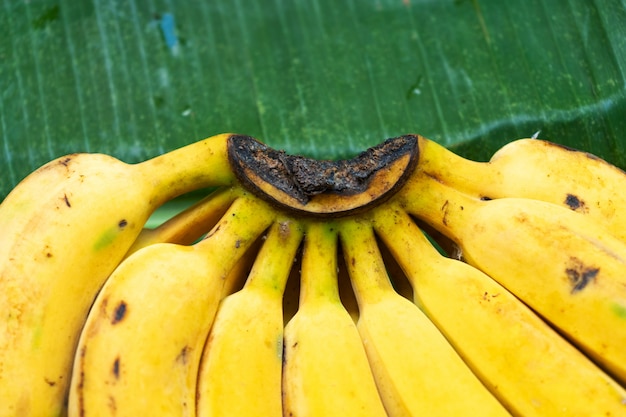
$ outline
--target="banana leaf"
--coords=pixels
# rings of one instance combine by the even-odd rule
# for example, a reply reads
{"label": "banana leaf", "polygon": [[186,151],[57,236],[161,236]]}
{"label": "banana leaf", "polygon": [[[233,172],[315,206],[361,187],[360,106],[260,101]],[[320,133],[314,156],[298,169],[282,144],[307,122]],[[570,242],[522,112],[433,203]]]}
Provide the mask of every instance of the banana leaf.
{"label": "banana leaf", "polygon": [[347,158],[390,137],[418,132],[472,159],[486,160],[504,143],[539,132],[539,137],[596,154],[626,169],[626,5],[620,0],[320,0],[307,1],[179,0],[2,0],[0,16],[0,200],[29,172],[51,159],[71,152],[103,152],[133,163],[221,132],[246,133],[287,152],[328,159]]}

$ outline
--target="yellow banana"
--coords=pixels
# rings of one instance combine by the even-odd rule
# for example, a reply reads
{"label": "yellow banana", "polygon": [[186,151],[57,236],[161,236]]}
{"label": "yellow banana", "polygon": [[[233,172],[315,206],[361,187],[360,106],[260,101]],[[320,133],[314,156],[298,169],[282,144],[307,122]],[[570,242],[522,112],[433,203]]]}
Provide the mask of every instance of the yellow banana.
{"label": "yellow banana", "polygon": [[580,214],[556,205],[536,200],[517,198],[507,198],[485,201],[470,197],[418,171],[397,197],[404,208],[452,239],[460,246],[463,258],[486,273],[526,303],[560,330],[623,383],[626,382],[626,258],[626,244],[611,235],[595,221]]}
{"label": "yellow banana", "polygon": [[155,228],[144,228],[128,250],[127,256],[146,246],[157,243],[174,243],[184,245],[192,244],[213,227],[236,198],[240,195],[238,187],[224,187],[216,190],[204,198],[172,217]]}
{"label": "yellow banana", "polygon": [[227,134],[190,145],[139,164],[130,165],[108,156],[99,154],[72,154],[52,161],[28,176],[7,196],[0,206],[0,308],[3,316],[0,327],[0,416],[58,416],[64,413],[69,374],[78,336],[96,292],[123,257],[154,209],[175,196],[198,188],[228,184],[234,181],[228,162],[226,151]]}
{"label": "yellow banana", "polygon": [[[222,187],[212,192],[206,197],[154,228],[144,228],[132,245],[125,256],[126,257],[147,246],[158,243],[174,243],[182,245],[189,245],[195,242],[205,234],[216,224],[236,198],[242,195],[241,187],[235,186],[231,187]],[[225,278],[222,292],[223,296],[231,294],[242,286],[258,251],[258,243],[255,242],[235,265]]]}
{"label": "yellow banana", "polygon": [[337,278],[337,234],[332,223],[311,223],[307,228],[302,264],[300,305],[296,314],[285,326],[285,355],[283,369],[283,399],[284,415],[297,417],[366,416],[386,416],[359,334],[351,317],[344,307],[339,297]]}
{"label": "yellow banana", "polygon": [[167,243],[150,245],[125,259],[106,282],[93,305],[80,338],[73,370],[69,400],[69,417],[114,416],[171,416],[194,415],[197,374],[201,354],[221,296],[221,289],[225,276],[246,250],[273,220],[273,211],[251,196],[243,196],[235,201],[231,207],[204,240],[191,247]]}
{"label": "yellow banana", "polygon": [[442,182],[469,194],[486,199],[492,199],[506,197],[519,197],[535,199],[554,203],[584,214],[604,224],[612,234],[626,242],[626,173],[613,165],[591,154],[562,146],[548,141],[536,139],[521,139],[508,143],[495,153],[489,162],[476,162],[461,157],[440,145],[420,136],[419,141],[420,160],[418,169]]}
{"label": "yellow banana", "polygon": [[585,417],[593,415],[618,416],[626,413],[626,391],[610,378],[578,350],[565,340],[516,297],[479,270],[465,263],[444,257],[433,247],[408,215],[398,206],[380,208],[373,216],[376,230],[400,264],[413,286],[415,301],[444,334],[475,373],[500,401],[515,415],[527,417],[564,415]]}
{"label": "yellow banana", "polygon": [[261,248],[243,289],[223,299],[220,305],[201,360],[198,384],[198,416],[241,416],[268,416],[282,417],[281,394],[281,371],[283,348],[283,322],[282,299],[285,286],[303,235],[302,226],[289,219],[279,219],[272,227]]}
{"label": "yellow banana", "polygon": [[411,302],[394,291],[390,282],[370,223],[346,220],[340,224],[340,233],[344,255],[359,305],[360,315],[357,325],[385,407],[390,416],[508,416],[508,412],[475,376],[432,322]]}

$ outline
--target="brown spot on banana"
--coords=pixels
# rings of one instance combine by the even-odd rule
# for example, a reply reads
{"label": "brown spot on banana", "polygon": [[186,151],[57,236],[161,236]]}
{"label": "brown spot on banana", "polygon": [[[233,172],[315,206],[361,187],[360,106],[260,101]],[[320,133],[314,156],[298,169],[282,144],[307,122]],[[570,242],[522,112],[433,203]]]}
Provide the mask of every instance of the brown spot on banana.
{"label": "brown spot on banana", "polygon": [[188,361],[188,356],[192,349],[188,346],[184,346],[176,358],[176,362],[177,362],[183,365],[186,365]]}
{"label": "brown spot on banana", "polygon": [[111,322],[112,324],[116,324],[123,320],[126,314],[127,310],[127,304],[123,300],[119,302],[119,303],[115,309]]}
{"label": "brown spot on banana", "polygon": [[279,225],[279,235],[281,242],[286,242],[291,234],[291,227],[290,222],[286,221],[282,221]]}
{"label": "brown spot on banana", "polygon": [[570,261],[570,266],[564,270],[571,286],[571,293],[574,294],[580,292],[596,279],[600,269],[595,267],[589,267],[577,258],[571,256]]}
{"label": "brown spot on banana", "polygon": [[489,292],[485,291],[482,296],[482,300],[485,301],[489,302],[493,299],[497,298],[500,294],[501,293],[491,294]]}
{"label": "brown spot on banana", "polygon": [[120,358],[121,357],[117,356],[114,361],[112,367],[112,373],[116,380],[118,380],[120,375]]}
{"label": "brown spot on banana", "polygon": [[109,395],[108,398],[107,405],[112,415],[115,415],[117,411],[117,408],[115,398],[111,395]]}
{"label": "brown spot on banana", "polygon": [[228,155],[231,166],[237,178],[245,187],[258,196],[274,205],[291,212],[319,217],[338,217],[353,213],[383,202],[393,195],[409,177],[418,159],[419,152],[417,135],[407,135],[387,140],[381,144],[367,150],[350,160],[321,161],[299,156],[288,155],[282,151],[277,151],[248,136],[232,135],[228,141]]}
{"label": "brown spot on banana", "polygon": [[69,155],[64,158],[60,159],[59,162],[62,165],[67,167],[69,164],[69,163],[73,158],[74,154],[70,155]]}
{"label": "brown spot on banana", "polygon": [[86,346],[82,346],[79,352],[80,358],[81,358],[80,363],[80,367],[79,378],[78,383],[76,388],[77,392],[78,409],[78,413],[80,417],[84,417],[85,413],[84,396],[84,391],[85,371],[84,369],[85,361],[83,360],[86,354]]}
{"label": "brown spot on banana", "polygon": [[588,210],[584,201],[582,200],[577,196],[573,194],[568,193],[566,196],[564,203],[572,210],[584,213],[586,213]]}
{"label": "brown spot on banana", "polygon": [[449,202],[447,199],[442,206],[441,208],[442,214],[443,212],[442,219],[442,224],[445,226],[449,225],[448,224],[447,218],[448,214],[448,208]]}

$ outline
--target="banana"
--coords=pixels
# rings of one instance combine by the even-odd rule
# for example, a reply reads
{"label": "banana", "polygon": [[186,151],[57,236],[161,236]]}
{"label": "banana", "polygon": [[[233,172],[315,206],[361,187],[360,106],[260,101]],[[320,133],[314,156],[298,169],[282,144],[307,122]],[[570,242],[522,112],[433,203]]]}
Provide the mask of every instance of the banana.
{"label": "banana", "polygon": [[144,247],[157,243],[174,243],[184,245],[192,244],[213,227],[236,198],[240,195],[240,187],[222,187],[212,192],[205,197],[161,224],[154,228],[144,228],[128,250],[126,257]]}
{"label": "banana", "polygon": [[281,392],[281,371],[283,348],[283,322],[282,297],[286,282],[303,235],[302,227],[296,222],[286,218],[276,220],[261,248],[243,289],[223,299],[220,305],[201,359],[198,381],[197,416],[207,416],[252,416],[282,417]]}
{"label": "banana", "polygon": [[584,214],[605,225],[609,232],[626,242],[626,178],[626,173],[597,156],[543,140],[526,138],[510,142],[497,151],[488,162],[476,162],[461,157],[435,142],[419,136],[420,161],[418,169],[459,190],[484,199],[493,199],[507,197],[520,197],[540,200],[554,203]]}
{"label": "banana", "polygon": [[515,415],[527,417],[564,415],[585,417],[593,415],[618,416],[626,413],[626,391],[509,292],[482,272],[468,264],[441,256],[408,215],[397,205],[376,210],[371,216],[377,232],[398,261],[412,284],[415,301],[444,334],[474,372],[500,401]]}
{"label": "banana", "polygon": [[344,307],[339,297],[337,278],[337,232],[331,223],[311,223],[307,228],[302,264],[300,305],[295,315],[285,326],[285,353],[283,369],[283,399],[284,415],[304,417],[359,416],[387,416],[377,390],[364,348],[353,320]]}
{"label": "banana", "polygon": [[465,195],[418,170],[397,196],[399,203],[405,210],[426,222],[456,242],[460,246],[464,260],[486,273],[522,300],[556,327],[622,383],[626,383],[626,258],[626,244],[611,235],[595,221],[578,213],[550,203],[522,198],[506,198],[484,201]]}
{"label": "banana", "polygon": [[[242,196],[242,187],[222,187],[212,192],[207,196],[161,224],[154,228],[144,228],[132,245],[125,256],[126,258],[137,251],[147,246],[158,243],[174,243],[182,245],[189,245],[197,241],[216,224],[236,198]],[[235,265],[225,278],[222,292],[223,296],[228,295],[240,288],[248,273],[258,251],[258,243],[255,242]]]}
{"label": "banana", "polygon": [[173,416],[194,415],[197,373],[201,354],[220,299],[224,277],[246,250],[274,219],[273,211],[263,203],[249,195],[237,199],[204,240],[192,246],[163,243],[148,246],[125,259],[106,282],[93,305],[80,337],[73,369],[69,398],[69,416],[137,416],[143,414],[153,416]]}
{"label": "banana", "polygon": [[340,223],[340,235],[347,267],[353,284],[360,310],[360,315],[357,324],[379,391],[388,414],[392,416],[505,416],[510,415],[470,370],[446,339],[417,306],[394,291],[387,275],[370,222],[353,220],[345,220]]}
{"label": "banana", "polygon": [[0,308],[3,313],[0,325],[0,416],[58,416],[64,413],[70,368],[80,330],[96,293],[127,251],[154,209],[175,196],[198,188],[231,184],[235,180],[229,168],[226,143],[229,135],[219,135],[138,164],[130,165],[103,154],[71,154],[52,161],[28,176],[7,196],[0,206]]}

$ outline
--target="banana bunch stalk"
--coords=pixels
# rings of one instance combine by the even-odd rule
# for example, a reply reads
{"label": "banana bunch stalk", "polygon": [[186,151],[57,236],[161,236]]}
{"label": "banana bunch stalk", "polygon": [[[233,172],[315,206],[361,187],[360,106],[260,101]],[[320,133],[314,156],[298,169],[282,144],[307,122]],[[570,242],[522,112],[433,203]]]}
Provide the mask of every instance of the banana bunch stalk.
{"label": "banana bunch stalk", "polygon": [[[419,135],[407,135],[385,141],[350,160],[318,161],[277,151],[248,136],[223,133],[132,166],[100,154],[72,154],[51,161],[21,181],[0,206],[0,416],[311,416],[618,416],[626,414],[626,174],[598,157],[539,139],[521,139],[505,145],[487,162],[470,161]],[[205,188],[212,190],[205,198],[152,229],[145,224],[152,212],[179,195]]]}

